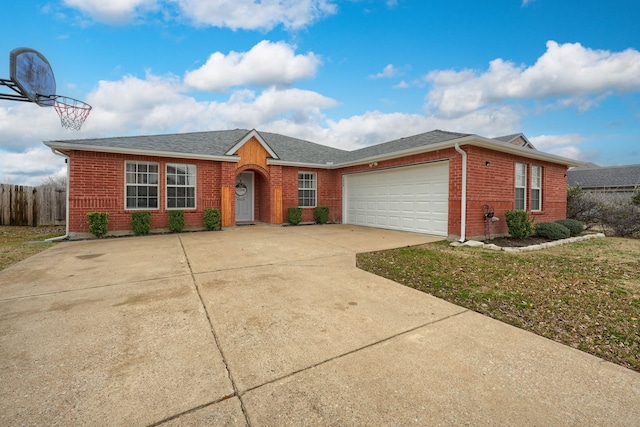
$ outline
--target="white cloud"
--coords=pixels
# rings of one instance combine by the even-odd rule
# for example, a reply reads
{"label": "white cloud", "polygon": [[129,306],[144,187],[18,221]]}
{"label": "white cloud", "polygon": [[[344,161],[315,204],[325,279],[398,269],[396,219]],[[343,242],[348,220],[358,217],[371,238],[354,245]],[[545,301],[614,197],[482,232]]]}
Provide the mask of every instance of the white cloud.
{"label": "white cloud", "polygon": [[228,27],[234,29],[258,29],[269,30],[280,24],[293,29],[304,27],[325,16],[336,13],[336,6],[329,0],[272,0],[268,1],[250,0],[172,0],[179,4],[184,14],[198,24],[220,27]]}
{"label": "white cloud", "polygon": [[97,21],[111,23],[122,23],[127,22],[140,15],[156,7],[157,5],[157,0],[70,0],[64,0],[64,4],[72,8],[77,9],[90,16]]}
{"label": "white cloud", "polygon": [[273,131],[342,149],[351,150],[437,129],[467,133],[475,133],[485,136],[495,136],[496,129],[501,134],[515,132],[518,127],[519,115],[505,106],[499,108],[477,111],[456,119],[439,118],[431,115],[404,113],[383,113],[379,111],[372,111],[338,120],[317,120],[306,123],[299,123],[283,120],[272,122],[265,130]]}
{"label": "white cloud", "polygon": [[398,69],[393,66],[392,64],[387,64],[389,65],[385,66],[382,72],[368,76],[372,79],[391,78],[398,74]]}
{"label": "white cloud", "polygon": [[247,52],[237,52],[231,51],[228,55],[218,52],[212,53],[205,65],[196,70],[187,72],[184,79],[186,84],[198,90],[213,91],[223,91],[232,86],[251,85],[264,87],[275,85],[289,85],[298,80],[313,78],[321,61],[314,53],[310,52],[304,55],[300,54],[296,55],[292,46],[283,42],[274,43],[269,41],[263,40]]}
{"label": "white cloud", "polygon": [[66,174],[66,167],[63,158],[53,154],[49,148],[41,145],[41,147],[29,149],[23,152],[16,153],[10,152],[4,153],[0,150],[0,183],[36,186],[41,185],[45,177],[57,175]]}
{"label": "white cloud", "polygon": [[517,66],[511,62],[500,59],[491,60],[488,71],[480,73],[474,70],[453,71],[449,70],[431,72],[424,78],[433,84],[433,88],[427,96],[428,103],[443,114],[453,116],[507,100],[531,98],[536,99],[565,98],[562,101],[569,105],[577,105],[582,112],[612,93],[640,92],[640,52],[631,48],[621,52],[587,49],[578,43],[561,45],[550,40],[547,44],[547,50],[531,67]]}
{"label": "white cloud", "polygon": [[593,157],[598,153],[582,150],[579,146],[587,140],[582,135],[576,134],[568,134],[564,135],[541,135],[528,138],[538,150],[565,157],[582,161],[586,161],[589,157]]}
{"label": "white cloud", "polygon": [[88,96],[88,101],[93,107],[91,116],[83,128],[83,135],[130,134],[194,131],[240,127],[253,128],[263,128],[271,121],[286,118],[290,120],[300,122],[312,117],[322,117],[322,110],[337,105],[337,102],[316,92],[292,88],[286,89],[270,87],[257,94],[253,90],[241,89],[233,91],[225,101],[199,101],[182,93],[186,88],[172,76],[160,77],[148,73],[144,80],[129,75],[118,81],[101,81],[95,91]]}
{"label": "white cloud", "polygon": [[85,15],[96,21],[114,24],[129,22],[137,18],[143,18],[150,12],[162,11],[165,19],[174,13],[180,14],[198,25],[221,27],[234,29],[269,30],[278,25],[282,25],[286,28],[297,29],[304,27],[326,16],[336,13],[338,7],[330,0],[271,0],[267,1],[253,0],[70,0],[64,0],[64,4],[69,7],[80,11]]}
{"label": "white cloud", "polygon": [[529,4],[534,2],[536,0],[522,0],[521,7],[525,7],[529,5]]}
{"label": "white cloud", "polygon": [[545,150],[562,146],[573,145],[577,145],[581,144],[585,141],[584,137],[578,134],[569,134],[565,135],[541,135],[528,138],[534,145],[534,146],[540,150]]}

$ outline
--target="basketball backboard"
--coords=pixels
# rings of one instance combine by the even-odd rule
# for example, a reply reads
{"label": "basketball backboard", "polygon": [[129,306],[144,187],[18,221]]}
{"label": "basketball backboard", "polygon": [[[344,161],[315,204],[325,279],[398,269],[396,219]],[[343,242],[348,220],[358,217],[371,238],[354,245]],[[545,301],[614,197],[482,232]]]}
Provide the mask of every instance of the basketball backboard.
{"label": "basketball backboard", "polygon": [[18,87],[22,93],[29,101],[37,103],[43,106],[53,106],[53,102],[49,97],[56,94],[56,83],[52,69],[48,61],[42,54],[33,49],[27,48],[19,48],[11,51],[10,56],[10,78]]}
{"label": "basketball backboard", "polygon": [[14,93],[0,93],[0,99],[29,102],[33,102],[42,107],[54,107],[60,118],[62,126],[70,129],[79,130],[92,108],[89,104],[72,98],[56,94],[56,83],[52,68],[47,59],[39,52],[30,48],[18,48],[10,51],[10,79],[0,79],[0,86],[8,87]]}

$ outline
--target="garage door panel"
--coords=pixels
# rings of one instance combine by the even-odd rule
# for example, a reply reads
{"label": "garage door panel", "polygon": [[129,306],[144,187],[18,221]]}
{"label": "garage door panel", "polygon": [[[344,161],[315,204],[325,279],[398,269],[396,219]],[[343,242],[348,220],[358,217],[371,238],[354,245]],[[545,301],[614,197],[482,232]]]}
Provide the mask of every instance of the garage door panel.
{"label": "garage door panel", "polygon": [[344,194],[345,199],[343,216],[346,223],[360,225],[426,233],[446,236],[448,231],[448,161],[436,163],[355,174],[345,175]]}

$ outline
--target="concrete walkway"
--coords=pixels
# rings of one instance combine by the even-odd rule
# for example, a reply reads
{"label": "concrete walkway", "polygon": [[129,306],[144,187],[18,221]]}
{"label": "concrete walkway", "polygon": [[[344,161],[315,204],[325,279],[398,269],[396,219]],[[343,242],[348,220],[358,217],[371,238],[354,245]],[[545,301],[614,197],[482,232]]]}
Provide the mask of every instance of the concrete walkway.
{"label": "concrete walkway", "polygon": [[640,422],[640,374],[354,268],[356,252],[419,244],[437,240],[430,236],[339,225],[288,227],[251,226],[222,231],[61,243],[0,273],[0,425],[221,426],[359,426],[458,425],[584,425],[638,426]]}

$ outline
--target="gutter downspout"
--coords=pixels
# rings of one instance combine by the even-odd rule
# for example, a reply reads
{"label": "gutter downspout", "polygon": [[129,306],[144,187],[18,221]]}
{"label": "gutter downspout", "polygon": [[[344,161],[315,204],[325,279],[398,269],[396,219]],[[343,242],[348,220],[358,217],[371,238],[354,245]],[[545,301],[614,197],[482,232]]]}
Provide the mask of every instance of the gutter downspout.
{"label": "gutter downspout", "polygon": [[460,148],[458,143],[455,143],[454,149],[462,155],[462,183],[461,206],[461,222],[460,235],[459,242],[463,243],[466,239],[466,214],[467,194],[466,196],[467,188],[467,153]]}
{"label": "gutter downspout", "polygon": [[57,150],[52,148],[51,151],[55,154],[65,158],[65,163],[67,167],[66,193],[66,201],[67,205],[65,211],[66,209],[65,229],[66,227],[65,234],[66,235],[45,239],[45,241],[49,242],[67,239],[69,236],[69,224],[70,196],[69,192],[70,186],[70,167],[69,165],[70,157]]}

